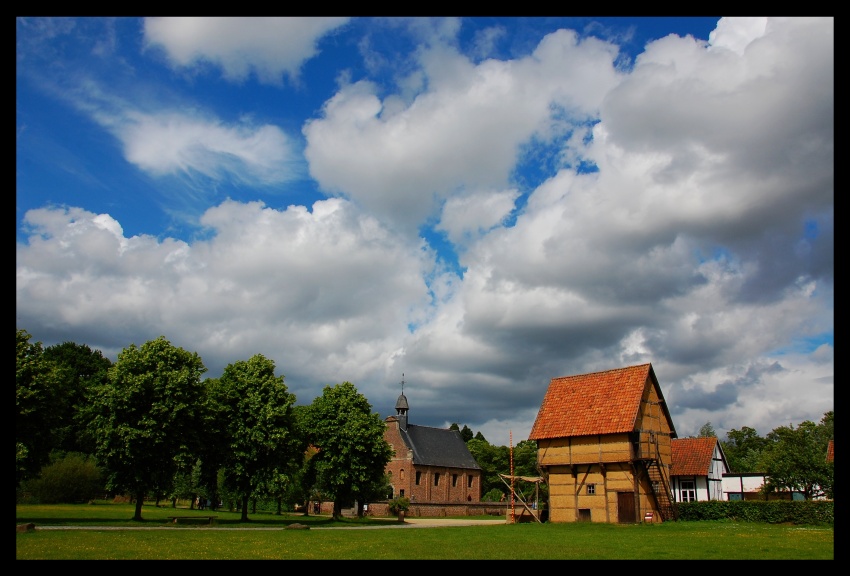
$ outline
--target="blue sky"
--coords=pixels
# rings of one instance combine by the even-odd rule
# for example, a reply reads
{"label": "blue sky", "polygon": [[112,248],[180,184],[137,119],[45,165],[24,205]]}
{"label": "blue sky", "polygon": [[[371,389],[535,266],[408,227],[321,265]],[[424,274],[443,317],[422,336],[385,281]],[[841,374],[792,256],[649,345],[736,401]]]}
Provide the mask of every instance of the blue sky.
{"label": "blue sky", "polygon": [[526,438],[551,378],[652,362],[680,437],[692,434],[709,421],[719,434],[748,425],[763,435],[778,426],[818,420],[834,406],[834,24],[833,18],[18,18],[16,22],[16,324],[46,346],[68,341],[89,345],[115,360],[120,349],[164,335],[173,344],[199,353],[213,378],[228,364],[259,353],[271,358],[300,404],[310,403],[326,385],[351,380],[383,417],[391,415],[404,378],[411,423],[431,426],[466,425],[500,446]]}

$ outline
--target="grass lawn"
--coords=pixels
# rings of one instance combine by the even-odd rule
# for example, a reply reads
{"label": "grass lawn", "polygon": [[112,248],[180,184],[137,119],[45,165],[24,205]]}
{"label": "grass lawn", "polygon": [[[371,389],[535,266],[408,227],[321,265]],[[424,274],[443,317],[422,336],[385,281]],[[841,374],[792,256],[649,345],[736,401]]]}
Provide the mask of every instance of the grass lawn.
{"label": "grass lawn", "polygon": [[[370,529],[378,526],[397,525],[396,518],[345,519],[337,523],[328,517],[297,514],[249,514],[250,523],[241,523],[239,513],[224,511],[199,511],[163,506],[144,505],[142,522],[132,522],[133,505],[102,502],[94,505],[16,505],[16,525],[35,522],[36,531],[16,533],[16,559],[370,559],[374,560],[431,559],[718,559],[735,560],[782,559],[834,559],[834,527],[721,522],[675,522],[630,525],[585,523],[553,524],[533,523],[459,527]],[[168,524],[167,515],[203,513],[217,514],[216,528],[191,524]],[[89,529],[51,530],[38,528],[49,525],[147,528],[142,530]],[[292,523],[308,524],[309,530],[283,529]]]}

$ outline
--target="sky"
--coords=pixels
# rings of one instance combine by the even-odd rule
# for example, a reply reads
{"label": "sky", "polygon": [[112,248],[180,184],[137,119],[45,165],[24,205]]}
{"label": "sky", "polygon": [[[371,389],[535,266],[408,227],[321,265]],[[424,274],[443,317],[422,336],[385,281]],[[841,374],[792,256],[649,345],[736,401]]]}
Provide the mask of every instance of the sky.
{"label": "sky", "polygon": [[174,345],[199,354],[210,377],[220,377],[226,365],[261,354],[271,360],[298,404],[310,404],[328,386],[351,381],[383,418],[389,417],[402,390],[408,400],[411,425],[467,427],[503,447],[527,439],[551,378],[652,363],[679,437],[692,436],[709,422],[719,437],[748,425],[763,437],[777,427],[818,421],[834,407],[834,18],[617,17],[277,18],[198,17],[114,18],[16,18],[16,325],[46,347],[65,342],[87,345],[115,362],[121,350],[163,336]]}

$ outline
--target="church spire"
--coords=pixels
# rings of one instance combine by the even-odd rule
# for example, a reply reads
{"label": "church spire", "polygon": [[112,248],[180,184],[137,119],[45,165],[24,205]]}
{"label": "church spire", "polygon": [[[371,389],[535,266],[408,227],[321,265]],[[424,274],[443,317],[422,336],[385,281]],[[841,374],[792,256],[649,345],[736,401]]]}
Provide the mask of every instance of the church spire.
{"label": "church spire", "polygon": [[407,412],[409,409],[408,401],[404,393],[404,375],[403,373],[401,383],[401,394],[398,398],[395,406],[399,422],[400,429],[407,431]]}

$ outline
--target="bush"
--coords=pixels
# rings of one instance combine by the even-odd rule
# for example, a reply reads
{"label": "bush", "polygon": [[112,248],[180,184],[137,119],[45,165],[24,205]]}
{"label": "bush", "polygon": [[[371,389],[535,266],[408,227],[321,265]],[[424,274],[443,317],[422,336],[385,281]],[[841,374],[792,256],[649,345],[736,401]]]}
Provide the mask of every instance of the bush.
{"label": "bush", "polygon": [[718,501],[687,502],[678,504],[679,520],[688,521],[715,520],[727,520],[747,522],[763,522],[775,524],[784,523],[818,525],[834,525],[834,502],[823,500],[797,501],[782,501],[778,500],[768,501],[757,500],[743,501]]}
{"label": "bush", "polygon": [[497,502],[502,501],[506,498],[506,494],[501,489],[493,488],[486,493],[482,496],[481,501],[486,502]]}
{"label": "bush", "polygon": [[79,453],[68,453],[42,468],[38,477],[27,481],[25,489],[35,501],[43,504],[66,503],[83,503],[103,496],[104,490],[104,485],[102,472],[97,466],[93,458]]}
{"label": "bush", "polygon": [[403,511],[405,512],[409,510],[410,504],[409,498],[405,497],[399,497],[394,499],[389,502],[389,510],[391,514],[397,514]]}

